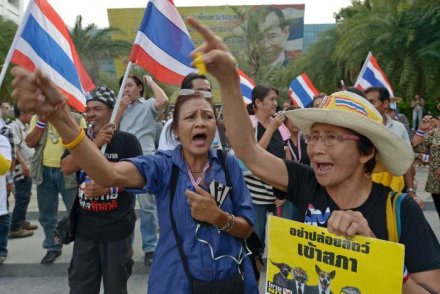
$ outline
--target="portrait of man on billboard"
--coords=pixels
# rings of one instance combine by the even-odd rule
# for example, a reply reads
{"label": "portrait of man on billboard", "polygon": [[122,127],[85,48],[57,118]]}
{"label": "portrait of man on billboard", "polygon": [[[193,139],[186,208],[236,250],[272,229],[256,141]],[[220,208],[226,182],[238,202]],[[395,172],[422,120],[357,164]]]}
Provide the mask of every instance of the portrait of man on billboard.
{"label": "portrait of man on billboard", "polygon": [[278,66],[286,66],[291,59],[296,57],[302,51],[302,28],[303,30],[302,20],[291,14],[293,9],[281,9],[275,6],[261,6],[250,13],[247,26],[250,33],[258,37],[259,59],[262,65],[273,67]]}

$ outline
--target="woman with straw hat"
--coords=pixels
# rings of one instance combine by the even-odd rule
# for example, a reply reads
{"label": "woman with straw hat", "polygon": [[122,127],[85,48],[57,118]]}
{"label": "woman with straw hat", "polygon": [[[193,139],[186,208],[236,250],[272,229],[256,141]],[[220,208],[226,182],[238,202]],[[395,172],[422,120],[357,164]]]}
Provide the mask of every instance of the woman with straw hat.
{"label": "woman with straw hat", "polygon": [[[217,78],[221,90],[224,109],[224,118],[229,139],[236,154],[254,174],[273,186],[288,193],[286,198],[297,205],[301,221],[325,227],[332,233],[349,237],[360,235],[387,240],[389,239],[386,221],[386,204],[390,189],[371,181],[371,172],[385,170],[397,175],[402,175],[413,162],[413,153],[411,148],[382,124],[382,117],[373,106],[363,98],[353,93],[344,91],[335,93],[324,100],[320,108],[288,111],[285,115],[307,135],[307,152],[311,161],[311,168],[292,161],[285,161],[272,155],[258,145],[253,135],[251,123],[247,117],[242,101],[238,75],[235,69],[235,60],[222,40],[204,26],[191,19],[190,23],[207,40],[196,51],[200,52],[209,72]],[[401,203],[401,220],[402,228],[399,242],[405,245],[405,265],[409,274],[404,274],[403,293],[440,293],[440,245],[418,205],[408,196]],[[313,218],[319,210],[320,218]]]}

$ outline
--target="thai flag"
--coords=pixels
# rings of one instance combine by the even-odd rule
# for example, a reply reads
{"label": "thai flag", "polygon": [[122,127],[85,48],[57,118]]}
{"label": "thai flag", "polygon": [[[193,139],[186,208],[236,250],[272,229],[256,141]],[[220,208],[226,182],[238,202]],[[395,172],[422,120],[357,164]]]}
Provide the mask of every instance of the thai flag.
{"label": "thai flag", "polygon": [[255,84],[253,80],[247,76],[244,72],[239,69],[238,70],[240,78],[240,86],[244,102],[246,105],[252,103],[252,91],[255,86]]}
{"label": "thai flag", "polygon": [[59,16],[46,0],[31,0],[26,11],[10,50],[14,50],[11,60],[14,63],[24,67],[30,71],[38,69],[44,74],[48,76],[68,98],[68,104],[79,111],[84,111],[86,99],[84,93],[95,88],[93,83],[87,74],[81,62],[71,38],[68,30],[62,20]]}
{"label": "thai flag", "polygon": [[370,87],[382,87],[386,88],[389,92],[391,97],[394,97],[393,89],[385,74],[377,62],[375,58],[371,52],[369,52],[361,71],[355,84],[355,88],[356,87],[364,91]]}
{"label": "thai flag", "polygon": [[291,83],[288,92],[289,97],[294,104],[300,107],[305,108],[311,104],[313,100],[313,96],[314,96],[320,93],[314,86],[305,72],[294,79]]}
{"label": "thai flag", "polygon": [[195,49],[185,25],[172,0],[150,0],[147,5],[145,12],[130,55],[130,61],[142,67],[152,74],[155,78],[164,83],[175,85],[179,85],[185,76],[192,72],[197,71],[191,65],[192,61],[190,53]]}

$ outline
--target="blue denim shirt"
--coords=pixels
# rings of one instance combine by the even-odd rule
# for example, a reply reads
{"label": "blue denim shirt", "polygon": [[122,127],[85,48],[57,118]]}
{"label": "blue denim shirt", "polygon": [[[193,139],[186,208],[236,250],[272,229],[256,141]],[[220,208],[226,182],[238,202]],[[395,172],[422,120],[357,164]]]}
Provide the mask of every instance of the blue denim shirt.
{"label": "blue denim shirt", "polygon": [[[160,151],[154,155],[127,159],[134,164],[146,180],[146,185],[143,190],[156,196],[160,235],[149,277],[148,290],[152,293],[189,293],[189,284],[180,259],[170,220],[169,209],[170,201],[170,180],[173,163],[179,167],[179,177],[174,197],[173,210],[177,228],[183,243],[183,249],[186,256],[191,273],[194,278],[208,281],[228,278],[238,272],[238,265],[230,258],[222,258],[216,261],[212,260],[209,246],[195,239],[196,224],[193,219],[184,193],[190,181],[185,163],[182,156],[181,146],[169,151]],[[244,218],[253,226],[255,216],[252,208],[251,197],[243,179],[242,173],[237,161],[232,155],[228,154],[227,164],[233,188],[220,207],[225,211]],[[197,237],[209,242],[213,248],[215,257],[223,255],[229,255],[235,258],[239,256],[241,245],[238,239],[225,232],[218,232],[216,228],[210,225],[202,225],[198,232]],[[210,167],[206,173],[205,180],[207,185],[214,180],[226,185],[225,174],[215,151],[209,150]],[[258,290],[253,271],[249,258],[244,258],[245,294],[258,293]],[[128,189],[139,194],[139,190]]]}

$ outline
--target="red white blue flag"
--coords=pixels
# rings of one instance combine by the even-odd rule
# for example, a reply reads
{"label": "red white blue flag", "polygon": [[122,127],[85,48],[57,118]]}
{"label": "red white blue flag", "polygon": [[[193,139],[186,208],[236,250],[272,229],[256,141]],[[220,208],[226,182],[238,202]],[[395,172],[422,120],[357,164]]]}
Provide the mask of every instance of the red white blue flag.
{"label": "red white blue flag", "polygon": [[185,76],[192,72],[196,71],[191,65],[192,61],[190,53],[194,50],[194,46],[184,23],[179,13],[171,0],[150,0],[147,5],[145,12],[130,55],[130,61],[142,67],[152,74],[156,79],[164,83],[174,85],[179,85]]}
{"label": "red white blue flag", "polygon": [[16,64],[22,66],[30,71],[38,69],[44,74],[49,77],[68,98],[69,105],[80,111],[84,111],[86,99],[84,93],[96,88],[86,72],[81,62],[67,28],[62,20],[59,16],[46,0],[31,0],[21,23],[19,27],[15,38],[10,50],[14,50],[11,61]]}
{"label": "red white blue flag", "polygon": [[288,92],[289,97],[294,104],[302,108],[306,108],[311,104],[313,100],[313,96],[319,94],[319,92],[312,83],[305,72],[294,79],[291,83]]}
{"label": "red white blue flag", "polygon": [[244,102],[246,105],[252,103],[252,91],[255,86],[255,84],[253,80],[247,76],[244,72],[239,69],[238,70],[240,78],[240,86]]}
{"label": "red white blue flag", "polygon": [[379,65],[377,61],[371,52],[369,52],[361,71],[355,84],[355,88],[356,87],[364,91],[370,87],[382,87],[386,88],[389,92],[391,97],[394,97],[393,89],[385,74]]}

